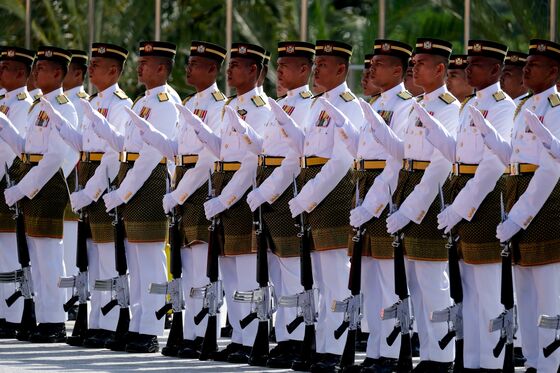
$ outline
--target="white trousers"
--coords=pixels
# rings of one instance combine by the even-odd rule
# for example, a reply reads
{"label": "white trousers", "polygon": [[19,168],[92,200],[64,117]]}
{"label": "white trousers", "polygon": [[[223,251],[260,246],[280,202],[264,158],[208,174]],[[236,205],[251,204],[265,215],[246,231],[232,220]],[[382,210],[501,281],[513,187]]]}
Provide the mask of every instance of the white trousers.
{"label": "white trousers", "polygon": [[[270,252],[268,254],[268,260],[270,280],[274,287],[276,298],[279,299],[283,296],[296,294],[302,292],[303,288],[300,282],[300,257],[280,257]],[[277,342],[292,340],[302,341],[304,336],[304,331],[305,327],[303,323],[295,330],[290,335],[285,327],[297,317],[297,309],[289,307],[278,307],[275,320],[275,334]]]}
{"label": "white trousers", "polygon": [[391,259],[375,259],[371,257],[362,256],[362,282],[361,287],[364,299],[364,318],[367,322],[369,328],[370,334],[368,338],[366,353],[367,357],[374,358],[384,357],[393,358],[398,358],[401,338],[397,338],[391,347],[386,342],[387,336],[391,333],[395,325],[395,320],[381,320],[381,310],[390,306],[398,301],[398,297],[394,291],[394,261]]}
{"label": "white trousers", "polygon": [[107,315],[102,315],[101,308],[111,300],[111,292],[107,291],[97,291],[93,290],[95,281],[99,279],[103,280],[113,278],[117,276],[117,272],[115,268],[115,254],[114,243],[98,243],[88,240],[88,277],[91,295],[91,301],[89,325],[89,329],[103,329],[112,331],[116,330],[119,314],[119,307],[114,307]]}
{"label": "white trousers", "polygon": [[[64,261],[66,272],[69,276],[77,274],[78,270],[76,264],[77,240],[77,228],[78,224],[77,221],[69,221],[65,220],[63,224],[63,233]],[[72,295],[72,288],[66,288],[66,298],[69,299]]]}
{"label": "white trousers", "polygon": [[245,329],[241,329],[239,322],[251,312],[251,305],[247,303],[233,302],[233,293],[237,290],[246,291],[258,288],[258,284],[256,280],[256,254],[244,254],[246,255],[224,256],[220,257],[219,261],[226,301],[229,320],[233,330],[232,337],[232,342],[241,344],[249,347],[253,346],[256,335],[258,323],[256,320],[250,323]]}
{"label": "white trousers", "polygon": [[537,327],[539,315],[546,315],[554,316],[560,313],[560,263],[548,264],[548,265],[528,267],[515,266],[515,286],[517,291],[518,309],[518,318],[522,335],[524,355],[527,359],[526,366],[536,368],[539,373],[556,373],[560,362],[560,350],[557,350],[546,359],[541,350],[555,340],[555,329],[545,329]]}
{"label": "white trousers", "polygon": [[415,321],[417,328],[420,344],[420,359],[441,362],[451,362],[454,358],[454,344],[449,344],[443,351],[439,346],[438,342],[448,331],[446,323],[435,323],[430,320],[430,315],[432,311],[442,310],[451,305],[449,290],[449,280],[446,270],[447,266],[447,262],[411,260],[406,259],[405,262],[410,295],[414,310]]}
{"label": "white trousers", "polygon": [[[0,233],[0,272],[10,272],[22,268],[18,260],[16,234],[14,233]],[[14,323],[20,323],[23,309],[23,298],[18,299],[11,307],[7,306],[5,299],[12,295],[16,290],[15,283],[7,283],[3,284],[0,284],[0,319],[5,319],[9,322]]]}
{"label": "white trousers", "polygon": [[155,312],[165,304],[166,300],[165,295],[151,294],[148,291],[150,283],[162,283],[167,281],[167,267],[164,242],[146,243],[132,243],[125,239],[125,244],[130,284],[130,295],[131,319],[129,331],[150,335],[162,336],[164,331],[164,324],[165,318],[157,320]]}
{"label": "white trousers", "polygon": [[476,369],[482,368],[491,369],[501,369],[503,366],[504,352],[496,359],[492,353],[500,335],[498,331],[489,333],[489,321],[499,315],[504,309],[500,302],[501,284],[501,264],[481,264],[473,265],[460,261],[460,267],[463,292],[463,316],[464,338],[464,362],[465,368]]}
{"label": "white trousers", "polygon": [[329,353],[341,355],[343,351],[346,339],[347,331],[337,340],[334,336],[334,331],[339,327],[343,320],[343,313],[336,313],[332,311],[331,307],[333,300],[343,300],[349,296],[348,281],[350,263],[346,248],[332,250],[311,252],[315,286],[319,291],[319,298],[317,307],[318,315],[318,320],[316,326],[316,349],[317,353]]}
{"label": "white trousers", "polygon": [[61,239],[45,238],[27,237],[29,251],[32,270],[32,277],[34,294],[36,319],[38,323],[64,323],[66,318],[63,306],[65,301],[66,290],[58,287],[58,281],[60,276],[65,276],[65,270],[63,258],[64,251]]}

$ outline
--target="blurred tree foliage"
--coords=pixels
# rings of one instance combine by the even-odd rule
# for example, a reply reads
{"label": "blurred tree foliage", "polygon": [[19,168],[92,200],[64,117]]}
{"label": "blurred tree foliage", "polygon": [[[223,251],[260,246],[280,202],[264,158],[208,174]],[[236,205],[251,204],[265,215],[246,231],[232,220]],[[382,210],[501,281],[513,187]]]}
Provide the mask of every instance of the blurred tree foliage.
{"label": "blurred tree foliage", "polygon": [[[161,0],[161,39],[178,44],[176,64],[170,83],[184,96],[193,90],[184,83],[184,63],[190,40],[205,40],[221,44],[225,44],[225,0]],[[471,38],[484,38],[503,42],[512,49],[525,50],[531,37],[548,38],[549,0],[471,0]],[[463,52],[463,24],[464,0],[386,0],[386,38],[401,40],[412,44],[418,36],[439,37],[453,42],[455,52]],[[365,53],[370,51],[378,29],[378,0],[309,0],[308,37],[310,41],[325,38],[344,40],[354,46],[353,64],[361,64]],[[154,34],[154,0],[95,0],[95,41],[111,42],[124,46],[131,52],[121,84],[131,97],[141,92],[143,88],[137,85],[135,70],[137,45],[139,41],[152,39]],[[262,45],[272,52],[274,61],[277,40],[299,39],[300,0],[234,0],[233,28],[233,41],[245,41]],[[44,44],[72,48],[88,49],[87,0],[32,0],[32,48]],[[25,0],[0,0],[0,18],[4,20],[0,40],[0,45],[24,45],[24,32]],[[267,90],[274,97],[275,71],[273,63],[266,85]],[[223,88],[223,77],[220,82]]]}

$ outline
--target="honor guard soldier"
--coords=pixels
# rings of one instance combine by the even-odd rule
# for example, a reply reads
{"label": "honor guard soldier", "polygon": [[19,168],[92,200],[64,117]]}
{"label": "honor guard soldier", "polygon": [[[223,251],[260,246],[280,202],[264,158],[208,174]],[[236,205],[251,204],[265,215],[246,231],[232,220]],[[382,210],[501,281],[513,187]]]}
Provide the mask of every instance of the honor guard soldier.
{"label": "honor guard soldier", "polygon": [[422,87],[416,85],[414,81],[413,74],[413,70],[415,62],[414,55],[415,57],[415,53],[413,53],[409,61],[408,66],[404,80],[404,84],[407,91],[411,93],[414,97],[420,97],[424,92],[422,88]]}
{"label": "honor guard soldier", "polygon": [[[420,342],[420,364],[415,368],[415,372],[447,372],[452,365],[453,357],[453,347],[448,345],[443,351],[436,342],[445,335],[447,330],[446,325],[430,322],[430,312],[450,306],[449,284],[446,272],[447,251],[441,233],[437,228],[437,221],[436,217],[440,210],[440,204],[437,198],[440,186],[443,186],[451,169],[451,162],[445,158],[439,150],[427,141],[426,127],[416,112],[411,112],[407,120],[405,133],[402,140],[388,134],[391,130],[383,125],[376,125],[375,135],[387,150],[395,157],[401,156],[404,160],[394,198],[399,209],[387,218],[387,230],[391,235],[401,231],[404,235],[403,243],[406,256],[406,274]],[[448,63],[452,48],[451,43],[442,40],[426,38],[419,38],[416,43],[413,76],[415,84],[423,88],[425,93],[420,103],[430,115],[439,120],[450,133],[454,134],[458,125],[459,113],[459,104],[454,96],[450,94],[445,85]]]}
{"label": "honor guard soldier", "polygon": [[462,103],[468,98],[473,96],[474,89],[468,83],[465,70],[469,61],[467,61],[468,55],[463,55],[453,54],[450,58],[448,68],[446,84],[451,94],[455,96],[460,103]]}
{"label": "honor guard soldier", "polygon": [[[21,48],[13,47],[5,47],[0,52],[0,85],[5,90],[0,99],[0,112],[7,116],[20,133],[24,133],[29,109],[32,104],[32,100],[27,90],[26,85],[34,58],[35,52]],[[1,165],[0,174],[1,179],[0,186],[0,272],[9,272],[21,268],[18,261],[15,225],[12,212],[6,204],[3,191],[7,188],[5,171],[7,166],[13,177],[21,165],[21,160],[4,141],[0,139],[0,161]],[[21,320],[24,301],[20,299],[9,308],[4,301],[0,301],[0,338],[13,338]],[[7,299],[11,294],[12,286],[1,284],[0,289],[0,300]]]}
{"label": "honor guard soldier", "polygon": [[31,72],[27,82],[27,88],[30,95],[33,100],[36,100],[40,98],[43,94],[42,90],[36,86],[35,79],[35,71],[36,67],[37,55],[35,55],[33,65],[32,63]]}
{"label": "honor guard soldier", "polygon": [[214,360],[248,364],[250,352],[255,340],[257,323],[253,322],[242,330],[239,321],[251,312],[250,304],[232,301],[235,290],[245,290],[259,288],[256,279],[256,257],[252,250],[252,223],[253,219],[250,208],[244,201],[248,192],[256,177],[257,163],[257,156],[246,151],[246,146],[240,145],[241,141],[251,141],[247,135],[237,133],[239,117],[245,121],[256,133],[262,133],[271,115],[269,103],[259,94],[257,83],[262,69],[265,51],[262,47],[246,43],[233,43],[230,52],[230,61],[227,71],[227,83],[236,89],[237,95],[226,102],[226,108],[236,111],[236,114],[226,110],[219,132],[214,132],[206,125],[196,126],[195,132],[200,140],[219,160],[215,162],[212,183],[217,195],[204,204],[206,218],[210,219],[219,214],[224,232],[223,252],[220,258],[220,268],[228,311],[229,319],[233,329],[232,342],[224,349],[214,354]]}
{"label": "honor guard soldier", "polygon": [[[259,167],[257,175],[258,186],[247,195],[247,202],[253,212],[262,205],[262,216],[271,240],[268,258],[270,278],[277,298],[302,292],[303,288],[300,284],[300,267],[298,229],[292,224],[287,224],[292,220],[288,202],[293,196],[293,181],[300,171],[299,157],[302,150],[294,150],[284,134],[282,123],[272,118],[265,126],[262,136],[251,138],[251,142],[262,143],[261,148],[248,148],[259,156]],[[293,41],[283,41],[278,43],[278,58],[277,63],[278,82],[288,90],[286,96],[277,102],[268,99],[272,106],[290,116],[301,129],[308,118],[312,95],[307,84],[312,70],[315,47],[312,43]],[[278,345],[270,351],[267,366],[277,368],[290,368],[300,351],[303,338],[303,324],[290,334],[285,327],[297,317],[296,308],[279,307],[276,312],[275,334]]]}
{"label": "honor guard soldier", "polygon": [[[175,160],[174,190],[163,197],[164,212],[169,213],[178,206],[182,215],[181,225],[184,238],[184,245],[181,251],[182,263],[182,281],[185,303],[185,312],[182,345],[162,348],[162,354],[168,356],[177,356],[183,358],[198,358],[207,325],[207,317],[198,326],[194,322],[195,317],[203,307],[202,300],[190,297],[191,288],[201,288],[210,282],[206,274],[208,246],[208,227],[210,223],[205,217],[203,205],[208,195],[207,183],[217,157],[201,143],[195,133],[195,129],[180,116],[176,138],[169,139],[151,127],[143,128],[141,132],[145,142],[157,149],[165,157]],[[227,52],[223,47],[205,41],[192,41],[190,51],[185,68],[187,84],[195,87],[197,92],[187,97],[182,103],[214,132],[219,132],[226,98],[217,86],[216,81]]]}
{"label": "honor guard soldier", "polygon": [[[346,298],[350,293],[347,288],[348,269],[347,244],[348,230],[346,218],[349,213],[348,201],[352,199],[353,189],[350,174],[350,168],[352,157],[337,134],[339,126],[361,124],[363,120],[363,113],[358,101],[346,84],[349,61],[352,54],[352,46],[344,42],[329,40],[317,40],[315,47],[316,53],[314,81],[326,91],[322,96],[327,102],[314,101],[306,124],[299,132],[293,133],[286,131],[293,143],[299,145],[302,169],[298,179],[302,186],[297,196],[288,201],[293,218],[303,213],[307,213],[313,252],[311,253],[314,285],[319,290],[319,301],[316,307],[318,315],[316,326],[316,356],[310,367],[311,371],[334,371],[344,347],[346,332],[338,340],[334,336],[334,331],[342,322],[343,315],[332,311],[330,306],[333,300]],[[327,112],[333,106],[347,117],[347,123],[336,123]],[[304,361],[295,361],[291,369],[301,369]]]}
{"label": "honor guard soldier", "polygon": [[[494,227],[500,222],[500,195],[503,191],[505,180],[503,176],[506,165],[484,144],[482,134],[476,127],[476,121],[483,119],[505,138],[509,138],[515,106],[510,98],[501,90],[499,79],[508,47],[494,42],[481,40],[470,40],[468,44],[468,65],[466,75],[468,84],[476,89],[476,93],[461,110],[459,129],[455,141],[444,127],[426,119],[425,124],[429,129],[428,139],[453,165],[447,196],[450,204],[438,217],[438,227],[448,234],[453,229],[454,235],[460,237],[456,247],[460,255],[460,267],[463,297],[464,366],[468,369],[482,369],[489,370],[502,369],[503,354],[496,359],[492,351],[499,336],[488,332],[488,322],[503,310],[500,300],[501,248],[494,234]],[[470,107],[476,108],[480,114],[473,117]]]}
{"label": "honor guard soldier", "polygon": [[505,93],[512,98],[514,102],[517,106],[523,98],[527,96],[528,91],[523,82],[523,68],[527,60],[528,55],[526,53],[515,51],[508,51],[504,64],[500,81],[501,86]]}
{"label": "honor guard soldier", "polygon": [[10,207],[21,200],[25,222],[25,229],[31,262],[34,288],[36,320],[39,324],[35,333],[30,337],[30,341],[42,343],[62,342],[66,340],[64,311],[61,306],[64,302],[65,291],[57,286],[58,278],[65,275],[63,256],[62,234],[64,210],[68,201],[68,190],[62,169],[65,160],[74,157],[71,150],[60,137],[55,128],[56,119],[46,113],[53,107],[75,128],[77,121],[76,110],[62,91],[62,83],[72,56],[67,50],[49,46],[43,46],[38,49],[34,81],[44,93],[41,101],[36,101],[28,114],[26,132],[24,137],[19,134],[14,126],[3,120],[0,135],[20,157],[23,163],[19,171],[22,176],[18,183],[4,192],[6,202]]}
{"label": "honor guard soldier", "polygon": [[[167,161],[156,149],[143,142],[139,130],[135,124],[127,121],[123,135],[108,126],[100,126],[98,122],[94,122],[94,130],[116,150],[120,150],[120,167],[117,179],[119,188],[102,196],[108,212],[121,205],[126,234],[125,245],[130,281],[130,301],[132,314],[125,348],[127,352],[153,353],[159,350],[157,335],[163,335],[164,319],[157,320],[155,313],[165,301],[164,296],[148,293],[149,284],[167,282],[165,243],[167,232],[167,220],[161,202],[166,191]],[[166,84],[173,67],[177,47],[172,43],[156,41],[142,41],[139,46],[139,57],[137,71],[138,79],[146,88],[146,92],[133,106],[133,110],[125,109],[133,121],[146,121],[152,124],[167,137],[173,137],[177,121],[177,111]]]}
{"label": "honor guard soldier", "polygon": [[361,84],[364,95],[371,98],[367,101],[372,105],[380,96],[380,92],[381,92],[380,88],[375,86],[370,76],[370,72],[369,72],[371,64],[371,59],[373,56],[373,54],[366,54],[364,61],[364,68],[362,72]]}
{"label": "honor guard soldier", "polygon": [[[109,143],[95,133],[94,126],[111,126],[120,133],[124,133],[125,124],[130,120],[125,108],[131,108],[132,102],[118,84],[128,53],[126,49],[116,45],[105,43],[93,43],[91,47],[92,59],[88,69],[90,82],[98,92],[89,98],[89,103],[84,102],[80,103],[85,116],[81,131],[66,126],[63,121],[59,131],[61,136],[67,144],[80,154],[80,160],[77,168],[80,186],[79,190],[71,189],[70,201],[74,211],[84,210],[88,213],[86,218],[91,234],[91,239],[88,245],[88,276],[90,289],[94,288],[95,280],[113,278],[117,276],[115,268],[115,250],[112,224],[113,219],[105,210],[105,205],[100,197],[107,191],[108,181],[116,178],[119,167],[119,153],[111,147]],[[111,300],[110,292],[91,291],[91,306],[88,337],[84,340],[69,338],[67,342],[72,345],[81,345],[92,348],[112,347],[107,342],[114,341],[119,311],[117,307],[105,315],[101,315],[101,308]]]}
{"label": "honor guard soldier", "polygon": [[557,315],[560,308],[560,277],[560,252],[556,243],[560,223],[558,219],[560,169],[556,160],[557,155],[549,151],[550,143],[544,145],[534,133],[545,127],[556,137],[560,136],[557,124],[560,117],[560,95],[556,88],[560,66],[560,45],[547,40],[535,39],[529,41],[529,55],[523,71],[523,82],[533,95],[523,100],[516,109],[510,147],[506,137],[499,136],[487,126],[481,128],[485,133],[486,144],[504,161],[510,161],[510,174],[506,182],[506,207],[509,217],[497,227],[497,238],[502,242],[512,241],[514,268],[520,330],[522,334],[523,353],[527,359],[528,372],[556,373],[560,360],[560,353],[558,349],[546,358],[541,351],[555,339],[555,330],[538,327],[540,315]]}

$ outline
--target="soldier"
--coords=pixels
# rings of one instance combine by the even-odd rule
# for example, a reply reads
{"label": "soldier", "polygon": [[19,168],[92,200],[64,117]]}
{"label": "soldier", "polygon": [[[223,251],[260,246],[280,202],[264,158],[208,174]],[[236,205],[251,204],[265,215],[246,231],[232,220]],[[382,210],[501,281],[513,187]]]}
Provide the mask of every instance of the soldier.
{"label": "soldier", "polygon": [[453,176],[450,181],[448,195],[451,203],[438,217],[438,227],[448,233],[453,229],[459,240],[457,246],[460,256],[460,267],[463,293],[464,367],[470,369],[498,370],[502,367],[503,355],[494,358],[492,351],[499,336],[488,332],[488,321],[500,313],[503,307],[500,303],[501,248],[494,236],[494,226],[499,223],[500,197],[505,181],[503,176],[506,165],[483,144],[482,134],[474,127],[480,116],[471,116],[470,107],[476,108],[493,128],[506,138],[510,136],[514,105],[510,98],[502,91],[499,82],[502,66],[507,50],[506,46],[491,41],[470,40],[468,44],[468,66],[466,70],[467,82],[478,91],[461,109],[460,125],[456,141],[445,128],[426,117],[425,124],[429,129],[428,139],[453,165]]}
{"label": "soldier", "polygon": [[[303,289],[300,284],[299,242],[296,226],[287,223],[291,218],[288,202],[293,197],[293,178],[299,174],[299,153],[292,148],[283,133],[281,124],[273,119],[266,124],[262,137],[253,136],[252,142],[263,144],[260,149],[255,149],[259,159],[259,168],[257,176],[259,186],[248,194],[247,201],[252,211],[263,205],[263,218],[271,238],[270,251],[268,257],[270,277],[275,289],[275,294],[278,299],[284,296],[300,293]],[[283,110],[300,127],[306,122],[310,107],[312,94],[307,83],[312,70],[315,47],[312,43],[293,41],[278,42],[278,82],[288,90],[286,97],[278,101],[268,100],[278,110]],[[277,368],[290,368],[300,351],[303,338],[303,324],[291,333],[287,333],[286,326],[298,316],[293,308],[279,307],[276,314],[275,333],[278,346],[271,350],[266,366]]]}
{"label": "soldier", "polygon": [[[229,320],[233,328],[232,341],[227,347],[214,355],[214,360],[236,363],[247,363],[256,334],[256,323],[252,323],[243,330],[238,322],[250,313],[250,304],[233,302],[233,291],[240,290],[254,289],[258,287],[256,280],[256,255],[251,251],[252,233],[252,215],[248,205],[238,202],[243,201],[256,176],[257,156],[245,151],[246,147],[241,145],[239,141],[249,141],[245,134],[240,140],[234,126],[238,118],[230,112],[226,111],[219,135],[191,115],[188,110],[181,110],[190,123],[201,123],[195,127],[195,132],[202,143],[219,160],[215,164],[212,182],[218,196],[211,199],[204,204],[206,218],[210,219],[219,213],[224,231],[224,246],[220,262],[220,267],[228,309]],[[227,72],[228,84],[236,89],[237,95],[227,102],[226,107],[236,111],[238,115],[257,132],[261,133],[270,116],[270,108],[268,104],[258,92],[257,83],[261,73],[265,50],[259,46],[246,43],[233,43],[230,52],[230,61]]]}
{"label": "soldier", "polygon": [[473,95],[474,89],[468,83],[465,70],[467,66],[467,55],[451,55],[448,70],[446,83],[449,90],[458,100],[458,101],[462,103]]}
{"label": "soldier", "polygon": [[365,96],[369,96],[370,98],[368,102],[372,105],[380,96],[381,90],[373,84],[373,79],[371,79],[370,74],[371,59],[373,56],[373,54],[366,54],[364,61],[364,68],[362,74],[361,83],[362,89]]}
{"label": "soldier", "polygon": [[523,83],[523,68],[527,60],[528,55],[526,53],[514,51],[508,51],[500,79],[500,83],[505,93],[512,98],[517,107],[520,102],[527,94],[528,90]]}
{"label": "soldier", "polygon": [[415,63],[415,59],[414,58],[415,55],[414,52],[410,59],[404,81],[404,84],[407,91],[411,93],[414,97],[418,97],[422,95],[424,93],[423,89],[415,84],[413,77],[413,68]]}
{"label": "soldier", "polygon": [[[206,275],[208,228],[210,223],[205,217],[203,204],[207,197],[207,182],[216,158],[197,138],[193,128],[180,116],[178,131],[175,138],[169,140],[154,127],[142,128],[141,134],[145,142],[159,150],[161,154],[169,159],[175,159],[175,190],[165,195],[163,199],[164,212],[169,213],[177,206],[181,207],[184,246],[181,251],[183,271],[182,280],[185,302],[186,300],[183,336],[184,340],[182,345],[162,349],[162,355],[186,358],[198,358],[208,322],[206,318],[199,325],[195,325],[194,318],[202,308],[202,301],[190,297],[191,288],[201,287],[210,282]],[[216,81],[227,52],[223,47],[203,41],[192,41],[190,48],[190,54],[185,67],[187,84],[195,87],[197,92],[184,100],[183,105],[195,114],[215,132],[219,131],[221,116],[226,98],[218,88]]]}
{"label": "soldier", "polygon": [[0,135],[16,154],[21,154],[22,166],[20,170],[22,177],[16,185],[5,190],[6,204],[10,206],[21,200],[25,219],[25,226],[31,262],[33,283],[35,287],[35,305],[36,317],[39,324],[36,332],[30,337],[30,341],[43,343],[62,342],[66,340],[65,315],[61,306],[64,302],[64,290],[57,287],[58,278],[65,275],[63,256],[62,234],[64,209],[68,201],[67,188],[62,170],[65,159],[73,156],[70,149],[63,141],[54,127],[58,119],[48,114],[53,112],[52,105],[75,128],[77,121],[76,111],[69,100],[62,92],[62,82],[67,71],[71,56],[68,51],[55,47],[43,46],[38,49],[34,81],[44,94],[41,102],[37,101],[27,116],[27,129],[24,138],[20,135],[15,127],[7,120],[3,119]]}
{"label": "soldier", "polygon": [[84,81],[88,68],[88,56],[87,52],[81,50],[71,49],[68,52],[72,53],[72,58],[68,72],[63,82],[63,88],[65,93],[74,105],[78,114],[79,125],[80,129],[83,121],[83,110],[82,105],[78,102],[81,100],[87,100],[89,96],[84,89]]}
{"label": "soldier", "polygon": [[[71,194],[70,199],[74,211],[85,209],[87,213],[87,221],[91,234],[91,240],[88,245],[88,276],[91,290],[96,280],[116,277],[113,229],[111,225],[113,218],[106,213],[104,204],[100,199],[108,187],[108,179],[115,179],[119,167],[118,154],[107,141],[97,135],[94,129],[94,125],[114,127],[118,132],[123,133],[125,125],[129,118],[123,108],[132,106],[132,102],[119,87],[118,83],[128,54],[127,50],[119,46],[106,43],[93,43],[91,47],[92,60],[88,70],[91,83],[98,91],[89,99],[89,103],[80,102],[86,118],[78,131],[68,126],[62,121],[59,130],[61,137],[76,151],[81,153],[78,169],[79,183],[82,189]],[[91,291],[91,311],[89,317],[89,329],[87,338],[83,341],[75,338],[68,338],[68,344],[94,348],[112,347],[107,342],[114,341],[119,311],[115,308],[102,317],[100,308],[110,301],[110,294],[105,292]]]}
{"label": "soldier", "polygon": [[557,124],[560,116],[560,96],[555,85],[559,77],[560,65],[560,44],[545,40],[534,39],[529,42],[529,56],[523,71],[523,83],[534,94],[520,103],[514,119],[510,146],[507,138],[496,132],[483,121],[477,124],[484,135],[485,143],[505,162],[510,161],[510,175],[506,182],[506,194],[508,219],[497,227],[497,237],[502,243],[513,239],[513,253],[516,291],[518,303],[520,329],[522,334],[523,351],[527,361],[528,372],[556,372],[560,361],[560,352],[556,351],[546,359],[541,350],[555,339],[555,330],[536,327],[540,315],[556,315],[560,307],[559,270],[560,254],[555,243],[559,227],[558,218],[559,193],[558,184],[560,169],[555,159],[556,155],[549,152],[550,144],[544,145],[532,131],[545,127],[558,138]]}
{"label": "soldier", "polygon": [[[165,300],[163,295],[148,294],[149,284],[166,282],[166,258],[164,249],[167,230],[167,221],[161,202],[166,191],[167,161],[156,149],[143,142],[138,128],[130,122],[126,123],[123,135],[108,126],[101,126],[99,121],[93,123],[95,132],[103,138],[117,151],[121,151],[120,158],[121,162],[118,177],[118,188],[102,196],[108,212],[121,205],[126,234],[125,244],[130,280],[130,300],[132,315],[124,349],[128,352],[154,353],[159,350],[157,335],[163,335],[164,319],[156,320],[155,312]],[[144,41],[139,44],[138,79],[146,88],[145,95],[136,101],[132,110],[125,108],[134,122],[145,121],[157,124],[158,129],[167,137],[172,137],[177,123],[177,112],[166,84],[173,67],[177,47],[172,43],[156,41]],[[122,345],[114,348],[122,349]]]}
{"label": "soldier", "polygon": [[[5,47],[0,53],[0,85],[6,90],[0,101],[0,110],[16,127],[19,132],[23,133],[29,109],[32,102],[26,87],[26,83],[31,70],[35,52],[21,48],[13,47]],[[13,271],[20,268],[17,252],[17,246],[14,220],[12,219],[13,213],[5,203],[3,191],[7,188],[5,174],[6,166],[15,173],[20,166],[20,160],[17,156],[5,142],[1,140],[0,159],[1,165],[0,174],[2,178],[0,184],[0,233],[0,272]],[[14,338],[21,319],[23,307],[23,301],[19,300],[9,308],[3,300],[11,295],[10,291],[12,287],[1,285],[0,290],[0,338]]]}
{"label": "soldier", "polygon": [[35,54],[33,65],[32,63],[31,72],[29,78],[27,82],[27,89],[32,99],[35,100],[39,99],[43,94],[43,93],[40,88],[39,89],[36,85],[35,78],[35,73],[37,57]]}
{"label": "soldier", "polygon": [[[443,185],[451,169],[451,162],[444,158],[440,151],[429,143],[426,138],[426,127],[416,113],[411,113],[408,118],[405,133],[402,140],[388,134],[391,130],[383,125],[376,125],[375,135],[387,150],[395,157],[401,156],[404,160],[403,168],[400,172],[395,198],[398,210],[387,218],[387,231],[391,234],[402,231],[404,235],[404,249],[407,257],[406,264],[407,278],[419,336],[421,363],[415,368],[415,372],[447,372],[453,364],[453,347],[448,345],[443,351],[436,341],[445,335],[447,330],[446,325],[433,323],[429,320],[432,311],[445,308],[450,305],[449,286],[446,271],[447,252],[441,234],[437,229],[436,215],[440,210],[439,202],[435,202],[439,189],[439,185]],[[425,93],[420,103],[432,115],[441,122],[450,133],[454,133],[458,124],[459,104],[455,97],[450,94],[445,85],[445,81],[452,44],[442,40],[426,38],[419,38],[416,43],[414,73],[414,82],[423,88]]]}

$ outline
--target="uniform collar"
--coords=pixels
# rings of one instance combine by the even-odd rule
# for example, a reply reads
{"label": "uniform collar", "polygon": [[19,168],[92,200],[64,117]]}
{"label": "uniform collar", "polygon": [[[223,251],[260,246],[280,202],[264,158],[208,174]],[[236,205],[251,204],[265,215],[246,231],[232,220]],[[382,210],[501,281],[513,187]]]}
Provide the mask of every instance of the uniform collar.
{"label": "uniform collar", "polygon": [[484,99],[492,96],[496,92],[501,90],[501,87],[499,82],[495,82],[497,83],[492,84],[489,86],[476,92],[476,98],[480,100],[480,99]]}
{"label": "uniform collar", "polygon": [[533,95],[532,98],[535,103],[538,103],[545,99],[547,99],[550,95],[558,92],[555,85],[552,86],[546,90],[540,93],[536,94]]}
{"label": "uniform collar", "polygon": [[381,93],[381,98],[384,100],[390,99],[390,98],[395,96],[399,93],[405,90],[405,87],[403,81],[392,88],[386,91]]}
{"label": "uniform collar", "polygon": [[204,98],[210,95],[214,92],[219,91],[216,81],[214,83],[202,91],[196,93],[195,96],[195,97],[200,99],[203,98]]}
{"label": "uniform collar", "polygon": [[112,94],[117,90],[119,89],[118,83],[116,83],[108,87],[102,91],[98,93],[98,95],[101,99],[102,98],[105,96],[111,95]]}
{"label": "uniform collar", "polygon": [[237,96],[237,99],[239,103],[249,102],[249,100],[255,96],[259,95],[258,87],[255,87],[249,91],[243,94],[244,95]]}
{"label": "uniform collar", "polygon": [[68,90],[64,91],[64,94],[69,97],[77,95],[78,92],[85,92],[83,85],[78,85],[80,86],[77,86]]}
{"label": "uniform collar", "polygon": [[58,88],[48,93],[43,95],[42,98],[44,98],[48,101],[51,102],[55,102],[56,98],[64,93],[61,86]]}
{"label": "uniform collar", "polygon": [[326,99],[331,99],[347,91],[348,91],[348,87],[345,81],[343,83],[336,87],[324,93]]}
{"label": "uniform collar", "polygon": [[448,91],[445,84],[443,85],[437,89],[429,93],[425,93],[423,97],[423,101],[428,102],[429,102],[438,98],[439,96]]}
{"label": "uniform collar", "polygon": [[28,95],[30,94],[27,92],[27,88],[24,84],[24,86],[17,88],[11,91],[5,92],[5,98],[8,98],[16,96],[21,93],[24,92]]}
{"label": "uniform collar", "polygon": [[303,92],[309,91],[309,88],[307,84],[297,88],[287,91],[287,97],[291,97],[297,95],[298,95]]}
{"label": "uniform collar", "polygon": [[158,95],[160,93],[166,93],[167,91],[167,85],[166,84],[159,86],[145,91],[146,98],[147,97],[154,95]]}

